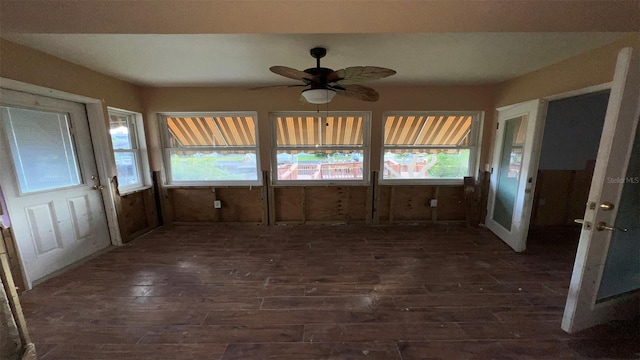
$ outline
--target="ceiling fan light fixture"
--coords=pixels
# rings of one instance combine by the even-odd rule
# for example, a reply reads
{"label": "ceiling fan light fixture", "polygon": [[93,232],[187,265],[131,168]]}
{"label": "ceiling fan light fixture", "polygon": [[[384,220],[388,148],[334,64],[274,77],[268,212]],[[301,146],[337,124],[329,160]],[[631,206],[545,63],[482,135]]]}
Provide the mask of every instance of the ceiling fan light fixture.
{"label": "ceiling fan light fixture", "polygon": [[325,104],[331,102],[336,94],[335,90],[329,89],[307,89],[302,92],[302,95],[308,103],[315,104]]}

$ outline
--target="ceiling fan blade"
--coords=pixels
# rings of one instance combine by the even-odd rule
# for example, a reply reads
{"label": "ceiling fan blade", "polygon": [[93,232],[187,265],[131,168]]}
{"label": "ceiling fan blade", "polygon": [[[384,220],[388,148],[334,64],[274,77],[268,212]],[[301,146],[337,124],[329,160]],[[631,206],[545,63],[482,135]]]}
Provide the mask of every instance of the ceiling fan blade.
{"label": "ceiling fan blade", "polygon": [[269,68],[273,73],[289,78],[303,81],[307,83],[319,81],[317,77],[311,74],[291,68],[283,66],[273,66]]}
{"label": "ceiling fan blade", "polygon": [[391,69],[373,66],[357,66],[353,67],[349,67],[344,69],[337,70],[327,75],[327,83],[335,83],[339,85],[350,85],[367,81],[379,79],[387,77],[396,74],[396,71]]}
{"label": "ceiling fan blade", "polygon": [[341,86],[331,87],[331,89],[335,90],[338,95],[346,96],[360,100],[374,102],[379,99],[379,95],[377,91],[369,87],[364,86],[360,85],[350,85],[348,86]]}

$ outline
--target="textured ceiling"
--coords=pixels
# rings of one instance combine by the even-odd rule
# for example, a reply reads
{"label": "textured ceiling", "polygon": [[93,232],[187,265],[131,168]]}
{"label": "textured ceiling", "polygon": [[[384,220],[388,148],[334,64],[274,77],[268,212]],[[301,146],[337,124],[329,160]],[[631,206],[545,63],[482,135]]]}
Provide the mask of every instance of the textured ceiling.
{"label": "textured ceiling", "polygon": [[302,70],[315,66],[315,60],[309,56],[309,49],[315,46],[326,46],[328,53],[322,61],[322,66],[335,69],[360,65],[371,65],[391,68],[397,70],[397,75],[375,82],[381,84],[413,85],[474,84],[495,83],[536,70],[619,39],[624,33],[595,33],[424,33],[380,34],[209,34],[155,35],[133,34],[3,34],[4,38],[42,51],[83,66],[139,85],[160,86],[257,86],[295,83],[295,81],[272,74],[267,68],[274,65],[282,65]]}
{"label": "textured ceiling", "polygon": [[0,37],[46,52],[58,57],[139,85],[160,86],[257,86],[295,83],[270,73],[267,68],[276,64],[302,70],[316,65],[308,52],[313,46],[324,46],[329,50],[322,66],[337,69],[350,66],[371,65],[396,69],[397,75],[380,80],[378,84],[468,84],[495,83],[533,71],[612,42],[628,33],[640,31],[640,0],[572,0],[552,1],[530,0],[256,0],[153,0],[114,1],[110,0],[0,0]]}

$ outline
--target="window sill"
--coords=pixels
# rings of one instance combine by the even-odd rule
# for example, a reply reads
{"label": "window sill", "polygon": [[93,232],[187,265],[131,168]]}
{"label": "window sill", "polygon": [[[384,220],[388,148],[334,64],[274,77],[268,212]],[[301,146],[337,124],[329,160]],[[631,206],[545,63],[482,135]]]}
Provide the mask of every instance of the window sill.
{"label": "window sill", "polygon": [[140,187],[132,189],[119,190],[120,197],[130,195],[135,193],[144,191],[152,188],[152,186],[142,186],[144,187]]}
{"label": "window sill", "polygon": [[395,180],[379,180],[379,185],[382,186],[440,186],[461,186],[464,184],[464,180],[462,179],[417,179]]}
{"label": "window sill", "polygon": [[299,186],[312,187],[329,187],[352,186],[369,186],[371,182],[365,181],[310,181],[300,180],[298,181],[274,181],[272,185],[274,187],[295,187]]}
{"label": "window sill", "polygon": [[237,182],[214,183],[200,182],[180,182],[168,184],[164,184],[164,188],[210,188],[239,187],[259,187],[263,186],[262,181],[248,182],[242,182]]}

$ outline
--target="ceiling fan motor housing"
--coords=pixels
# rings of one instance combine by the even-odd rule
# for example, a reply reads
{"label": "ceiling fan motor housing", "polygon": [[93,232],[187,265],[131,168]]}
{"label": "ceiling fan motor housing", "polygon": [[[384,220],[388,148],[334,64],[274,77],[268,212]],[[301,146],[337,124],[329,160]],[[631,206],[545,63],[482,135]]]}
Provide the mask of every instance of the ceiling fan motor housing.
{"label": "ceiling fan motor housing", "polygon": [[318,87],[322,87],[326,86],[327,82],[327,78],[328,74],[332,73],[334,71],[332,69],[321,67],[317,67],[315,68],[311,68],[304,70],[304,72],[315,76],[320,80],[316,82],[311,82],[310,80],[309,84],[313,87],[311,88]]}

